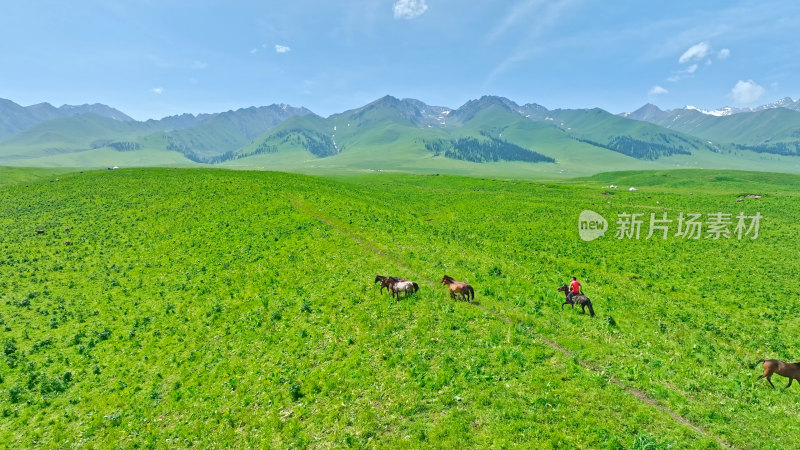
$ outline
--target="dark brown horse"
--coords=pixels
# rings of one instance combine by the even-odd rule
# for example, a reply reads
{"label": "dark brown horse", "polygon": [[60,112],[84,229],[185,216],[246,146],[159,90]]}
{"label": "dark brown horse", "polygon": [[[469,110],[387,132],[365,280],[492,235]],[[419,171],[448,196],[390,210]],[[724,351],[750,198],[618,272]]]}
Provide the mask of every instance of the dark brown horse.
{"label": "dark brown horse", "polygon": [[445,275],[440,282],[449,286],[449,291],[452,299],[456,299],[456,294],[460,295],[462,300],[469,301],[474,301],[474,289],[468,284],[464,282],[456,281],[450,276]]}
{"label": "dark brown horse", "polygon": [[380,282],[381,285],[380,290],[381,294],[385,287],[389,293],[393,295],[393,291],[392,287],[395,283],[407,281],[407,280],[397,277],[376,275],[374,283]]}
{"label": "dark brown horse", "polygon": [[391,294],[391,286],[394,282],[393,277],[382,276],[380,275],[376,275],[374,282],[375,283],[380,283],[380,292],[382,293],[384,288],[386,288]]}
{"label": "dark brown horse", "polygon": [[582,312],[585,313],[588,306],[589,312],[591,317],[595,316],[591,302],[589,298],[582,294],[573,294],[571,297],[569,294],[569,286],[563,285],[557,289],[560,292],[565,292],[565,301],[561,305],[563,311],[563,306],[569,304],[574,308],[575,304],[580,304],[582,307]]}
{"label": "dark brown horse", "polygon": [[789,378],[789,382],[786,388],[790,387],[793,380],[797,379],[800,383],[800,363],[789,363],[776,360],[767,360],[761,359],[755,363],[752,367],[754,367],[758,364],[763,362],[764,373],[757,378],[766,378],[772,387],[775,388],[774,384],[771,381],[771,377],[774,373]]}

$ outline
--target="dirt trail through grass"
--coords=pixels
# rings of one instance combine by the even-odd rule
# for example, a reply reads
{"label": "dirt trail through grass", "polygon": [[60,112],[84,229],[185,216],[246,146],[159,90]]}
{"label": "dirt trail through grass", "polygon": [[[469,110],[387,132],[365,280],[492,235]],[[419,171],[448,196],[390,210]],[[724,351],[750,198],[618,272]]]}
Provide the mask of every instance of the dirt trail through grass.
{"label": "dirt trail through grass", "polygon": [[[556,342],[546,338],[532,331],[527,331],[533,338],[539,340],[548,346],[575,361],[587,370],[598,374],[631,394],[644,403],[667,414],[677,422],[690,428],[700,434],[715,440],[722,448],[733,448],[720,437],[691,422],[681,415],[666,406],[659,403],[640,390],[625,384],[593,364],[579,358],[569,350]],[[325,224],[389,260],[405,270],[413,274],[430,285],[434,286],[438,284],[436,280],[430,279],[416,272],[402,261],[390,255],[374,245],[367,239],[349,230],[347,226],[335,219],[325,216],[297,198],[292,198],[291,201],[294,207],[306,214]],[[501,314],[490,310],[478,302],[470,302],[487,314],[510,325],[519,325]]]}

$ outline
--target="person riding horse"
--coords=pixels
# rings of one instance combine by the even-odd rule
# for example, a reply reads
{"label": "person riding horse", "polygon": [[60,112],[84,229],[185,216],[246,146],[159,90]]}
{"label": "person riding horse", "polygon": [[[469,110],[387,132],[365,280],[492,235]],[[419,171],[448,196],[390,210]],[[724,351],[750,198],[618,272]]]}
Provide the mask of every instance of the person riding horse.
{"label": "person riding horse", "polygon": [[588,307],[590,316],[594,317],[595,315],[590,299],[583,294],[580,284],[575,277],[572,277],[572,282],[568,285],[564,284],[557,289],[565,294],[565,302],[560,306],[568,305],[572,305],[573,309],[576,304],[581,305],[583,313]]}
{"label": "person riding horse", "polygon": [[576,295],[582,295],[581,284],[579,281],[577,281],[576,277],[572,277],[572,280],[569,285],[569,291],[567,294],[567,300],[571,301],[573,296]]}

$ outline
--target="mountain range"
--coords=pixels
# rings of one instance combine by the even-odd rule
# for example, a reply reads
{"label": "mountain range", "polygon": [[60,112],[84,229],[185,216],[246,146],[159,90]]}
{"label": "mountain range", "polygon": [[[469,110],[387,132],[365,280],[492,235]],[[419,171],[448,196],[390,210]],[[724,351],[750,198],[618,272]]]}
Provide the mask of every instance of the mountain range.
{"label": "mountain range", "polygon": [[133,121],[132,118],[113,108],[102,104],[86,104],[77,106],[69,105],[64,105],[58,108],[48,103],[41,103],[25,107],[19,105],[10,100],[0,99],[0,139],[15,134],[39,123],[56,119],[79,115],[92,114],[121,121]]}
{"label": "mountain range", "polygon": [[616,115],[600,109],[549,109],[537,104],[518,104],[504,97],[483,96],[454,109],[387,95],[361,107],[322,118],[306,108],[280,104],[209,114],[186,114],[139,122],[113,108],[102,104],[55,107],[46,103],[25,107],[0,98],[0,164],[85,167],[213,164],[228,167],[302,171],[363,171],[390,170],[420,172],[488,173],[515,176],[549,174],[554,176],[586,174],[612,169],[691,167],[740,168],[800,172],[800,102],[788,98],[759,108],[705,111],[690,107],[665,111],[650,103],[631,113]]}
{"label": "mountain range", "polygon": [[[774,102],[756,107],[742,107],[738,108],[728,106],[719,108],[712,110],[706,110],[694,106],[688,105],[683,108],[665,111],[668,113],[678,113],[681,111],[687,111],[691,110],[699,112],[706,115],[721,117],[747,112],[755,112],[779,108],[784,108],[800,112],[800,99],[794,100],[788,96]],[[653,104],[648,104],[636,111],[639,111],[643,109],[648,110],[655,108],[661,110]],[[624,117],[630,117],[637,114],[635,113],[626,113],[620,114]]]}
{"label": "mountain range", "polygon": [[765,106],[748,111],[729,114],[712,114],[690,107],[664,111],[651,103],[625,116],[626,118],[650,122],[665,128],[692,135],[729,149],[750,150],[757,152],[795,156],[800,155],[800,102],[793,102],[789,99],[778,106]]}

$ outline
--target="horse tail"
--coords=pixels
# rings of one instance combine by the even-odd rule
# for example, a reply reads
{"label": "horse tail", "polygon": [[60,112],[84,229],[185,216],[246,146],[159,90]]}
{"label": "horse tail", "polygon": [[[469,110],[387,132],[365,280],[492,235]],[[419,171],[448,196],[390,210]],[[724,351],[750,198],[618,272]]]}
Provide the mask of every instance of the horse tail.
{"label": "horse tail", "polygon": [[591,302],[587,297],[587,305],[591,317],[595,317],[595,313],[592,306]]}
{"label": "horse tail", "polygon": [[468,285],[467,284],[468,292],[469,296],[470,296],[472,301],[474,301],[474,290],[472,286]]}
{"label": "horse tail", "polygon": [[752,369],[754,368],[759,364],[765,362],[765,359],[761,359],[752,364],[750,368]]}

